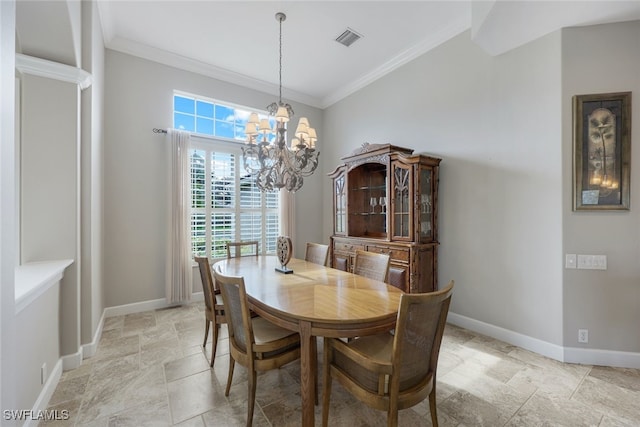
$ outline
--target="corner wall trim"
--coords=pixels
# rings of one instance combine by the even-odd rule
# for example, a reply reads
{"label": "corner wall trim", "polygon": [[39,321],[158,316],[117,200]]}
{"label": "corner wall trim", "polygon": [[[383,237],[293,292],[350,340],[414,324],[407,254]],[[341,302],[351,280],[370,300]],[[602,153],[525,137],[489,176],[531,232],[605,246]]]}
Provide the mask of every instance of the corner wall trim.
{"label": "corner wall trim", "polygon": [[101,337],[104,324],[105,315],[105,311],[104,309],[102,315],[97,327],[91,343],[85,344],[81,346],[82,360],[86,359],[94,356],[97,350],[98,345]]}
{"label": "corner wall trim", "polygon": [[62,367],[63,371],[65,371],[77,368],[82,364],[83,357],[82,354],[82,348],[80,348],[78,352],[72,354],[66,355],[61,357]]}

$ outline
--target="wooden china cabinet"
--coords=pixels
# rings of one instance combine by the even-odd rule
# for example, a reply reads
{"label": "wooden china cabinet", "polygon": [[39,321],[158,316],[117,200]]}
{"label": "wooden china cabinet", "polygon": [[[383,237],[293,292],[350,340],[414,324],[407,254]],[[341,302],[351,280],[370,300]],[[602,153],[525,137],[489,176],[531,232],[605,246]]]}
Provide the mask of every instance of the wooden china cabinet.
{"label": "wooden china cabinet", "polygon": [[388,254],[392,257],[388,282],[406,292],[417,293],[430,292],[437,289],[437,225],[438,175],[440,159],[422,155],[414,155],[413,150],[386,144],[365,144],[341,160],[345,162],[329,174],[333,182],[333,234],[331,238],[331,267],[351,272],[356,249]]}

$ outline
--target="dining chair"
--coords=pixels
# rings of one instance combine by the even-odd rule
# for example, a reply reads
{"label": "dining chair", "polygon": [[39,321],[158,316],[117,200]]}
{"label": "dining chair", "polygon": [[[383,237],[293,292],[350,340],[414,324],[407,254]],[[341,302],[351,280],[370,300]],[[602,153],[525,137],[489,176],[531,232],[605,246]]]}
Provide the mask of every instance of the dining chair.
{"label": "dining chair", "polygon": [[210,365],[213,368],[215,357],[219,333],[220,325],[227,323],[221,294],[212,278],[210,263],[207,257],[203,257],[193,256],[198,265],[203,289],[205,304],[205,331],[203,347],[206,347],[210,326],[213,325],[213,331],[212,351]]}
{"label": "dining chair", "polygon": [[356,250],[354,261],[354,274],[360,275],[366,277],[380,281],[387,282],[388,278],[390,262],[390,256],[386,254],[375,253],[362,250]]}
{"label": "dining chair", "polygon": [[237,257],[244,256],[259,255],[259,251],[258,247],[259,243],[258,241],[240,241],[238,242],[227,242],[226,245],[227,258]]}
{"label": "dining chair", "polygon": [[328,258],[329,250],[329,246],[322,244],[307,242],[306,247],[305,260],[309,262],[326,266]]}
{"label": "dining chair", "polygon": [[224,276],[216,267],[214,271],[214,277],[221,291],[226,310],[229,334],[229,352],[230,358],[228,378],[225,392],[225,396],[229,396],[234,371],[235,361],[249,370],[248,381],[248,404],[247,427],[252,425],[255,402],[257,371],[264,371],[276,369],[295,360],[300,358],[300,339],[298,333],[277,326],[260,317],[251,317],[244,281],[243,277]]}
{"label": "dining chair", "polygon": [[323,393],[322,426],[327,427],[332,378],[334,378],[360,401],[373,408],[387,412],[387,425],[396,427],[398,422],[398,410],[412,407],[428,397],[433,427],[438,427],[436,407],[436,371],[439,352],[451,298],[454,283],[452,280],[446,288],[436,292],[420,294],[405,294],[401,296],[394,334],[390,332],[376,335],[359,337],[347,343],[336,338],[325,338],[324,343]]}

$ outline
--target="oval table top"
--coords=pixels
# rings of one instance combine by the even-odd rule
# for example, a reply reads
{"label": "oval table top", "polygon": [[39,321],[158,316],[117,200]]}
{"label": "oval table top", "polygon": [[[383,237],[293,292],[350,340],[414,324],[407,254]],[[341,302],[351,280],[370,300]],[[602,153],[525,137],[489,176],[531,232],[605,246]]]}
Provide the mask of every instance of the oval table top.
{"label": "oval table top", "polygon": [[396,316],[402,291],[395,287],[382,282],[298,259],[291,259],[287,266],[295,272],[291,274],[284,274],[274,270],[280,265],[276,256],[248,256],[221,260],[214,265],[220,267],[223,274],[233,276],[243,276],[247,293],[253,305],[268,307],[273,312],[277,312],[286,318],[331,324],[359,323],[387,319]]}

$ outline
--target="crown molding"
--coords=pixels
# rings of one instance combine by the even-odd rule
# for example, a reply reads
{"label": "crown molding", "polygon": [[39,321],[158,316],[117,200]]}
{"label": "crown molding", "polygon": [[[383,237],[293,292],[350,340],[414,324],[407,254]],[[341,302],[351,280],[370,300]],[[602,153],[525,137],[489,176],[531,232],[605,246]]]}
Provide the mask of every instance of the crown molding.
{"label": "crown molding", "polygon": [[[115,38],[108,43],[107,48],[116,51],[152,61],[176,68],[192,72],[229,83],[252,89],[272,95],[278,96],[278,85],[270,83],[241,74],[234,72],[177,54],[121,38]],[[299,102],[317,108],[321,108],[320,99],[303,93],[283,88],[283,98],[293,101]]]}
{"label": "crown molding", "polygon": [[81,89],[85,89],[91,86],[92,82],[92,75],[83,69],[47,60],[22,54],[16,54],[15,67],[19,72],[71,83],[78,85]]}
{"label": "crown molding", "polygon": [[409,48],[399,54],[379,67],[364,75],[358,79],[338,89],[322,99],[321,108],[326,108],[370,84],[403,65],[413,60],[463,32],[467,30],[471,27],[471,16],[464,16],[453,22],[436,33],[436,34]]}

